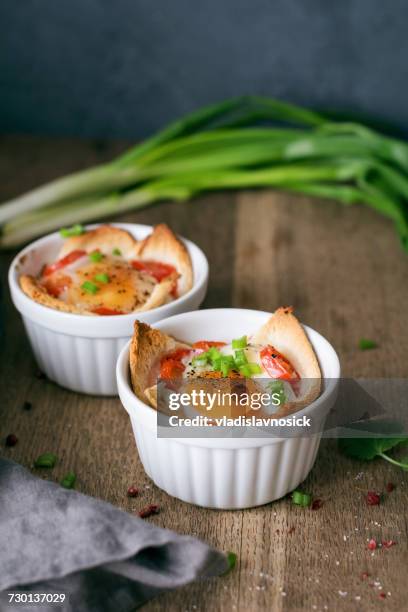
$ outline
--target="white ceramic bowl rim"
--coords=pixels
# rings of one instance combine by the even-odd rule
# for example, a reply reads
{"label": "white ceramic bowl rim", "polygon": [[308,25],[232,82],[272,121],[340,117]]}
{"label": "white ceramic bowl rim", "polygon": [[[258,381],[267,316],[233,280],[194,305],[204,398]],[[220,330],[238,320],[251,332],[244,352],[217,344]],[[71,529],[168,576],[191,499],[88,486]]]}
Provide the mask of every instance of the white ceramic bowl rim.
{"label": "white ceramic bowl rim", "polygon": [[[208,278],[208,262],[202,250],[190,240],[180,237],[187,247],[193,260],[194,276],[193,286],[188,292],[171,302],[142,313],[129,313],[117,317],[105,316],[92,317],[84,315],[64,312],[49,308],[29,298],[21,289],[18,281],[20,273],[18,269],[23,257],[30,257],[31,251],[44,247],[48,242],[55,241],[60,238],[60,232],[53,232],[29,244],[14,257],[9,269],[8,279],[10,288],[18,300],[17,307],[23,315],[43,321],[42,325],[47,326],[47,322],[52,321],[63,329],[77,328],[81,331],[86,331],[88,336],[96,336],[117,335],[116,329],[126,329],[136,319],[138,314],[143,315],[154,313],[156,320],[165,315],[170,305],[180,308],[195,294],[201,291]],[[136,237],[143,238],[151,232],[154,227],[143,224],[120,223],[110,223],[110,225],[127,230]],[[99,223],[85,225],[89,230],[104,224]],[[109,334],[105,333],[109,322]],[[194,267],[194,262],[199,264]]]}
{"label": "white ceramic bowl rim", "polygon": [[[157,422],[157,412],[146,403],[141,401],[134,393],[130,385],[129,366],[129,341],[122,350],[119,356],[116,369],[119,393],[126,410],[130,413],[130,403],[132,403],[135,410],[130,416],[141,418],[149,427],[154,428]],[[320,334],[309,326],[303,326],[313,345],[318,342],[323,346],[327,356],[325,357],[326,363],[330,363],[330,376],[323,376],[328,382],[317,399],[305,408],[296,412],[296,416],[309,416],[313,413],[323,411],[330,397],[337,389],[337,382],[340,377],[340,363],[336,352],[330,343]],[[216,316],[226,311],[232,316],[240,315],[259,317],[260,324],[266,321],[272,314],[267,312],[247,309],[231,308],[222,308],[218,309],[209,309],[178,314],[159,321],[154,327],[165,330],[167,325],[180,320],[203,313]],[[243,446],[243,439],[212,438],[186,438],[180,437],[176,440],[183,443],[201,446],[213,446],[222,447],[224,443],[225,447]],[[256,438],[247,438],[244,443],[249,446],[260,445],[260,440]],[[261,443],[266,444],[282,441],[281,438],[263,438]],[[320,361],[319,351],[315,350]]]}

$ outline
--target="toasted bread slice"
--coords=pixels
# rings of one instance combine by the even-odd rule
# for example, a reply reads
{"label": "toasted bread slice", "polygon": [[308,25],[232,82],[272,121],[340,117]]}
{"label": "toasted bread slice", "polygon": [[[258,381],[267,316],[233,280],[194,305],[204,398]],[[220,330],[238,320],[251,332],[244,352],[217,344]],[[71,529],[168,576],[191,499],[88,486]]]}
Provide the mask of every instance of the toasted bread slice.
{"label": "toasted bread slice", "polygon": [[87,231],[80,235],[68,238],[64,243],[56,259],[60,259],[69,253],[75,250],[83,250],[89,253],[93,251],[98,250],[105,255],[111,255],[114,249],[119,249],[122,255],[126,259],[131,259],[137,256],[138,241],[128,232],[120,228],[109,225],[102,225],[94,229]]}
{"label": "toasted bread slice", "polygon": [[136,248],[136,254],[139,259],[146,261],[152,260],[165,262],[174,266],[179,274],[178,283],[178,295],[181,296],[190,290],[193,284],[193,270],[190,256],[184,244],[170,229],[166,224],[158,224],[154,229],[152,233],[143,240],[139,242]]}
{"label": "toasted bread slice", "polygon": [[150,377],[152,372],[162,356],[178,348],[190,348],[189,346],[180,342],[158,330],[151,327],[149,325],[139,321],[135,321],[134,328],[134,332],[130,346],[129,360],[131,376],[132,386],[135,393],[140,400],[146,401],[146,397],[156,408],[156,397],[155,386],[152,387]]}
{"label": "toasted bread slice", "polygon": [[251,343],[264,346],[272,345],[289,360],[299,375],[303,379],[298,399],[293,406],[286,406],[290,409],[294,407],[298,409],[311,403],[318,397],[321,389],[321,371],[312,346],[302,326],[298,320],[292,313],[292,307],[282,307],[277,309],[268,320],[250,339]]}
{"label": "toasted bread slice", "polygon": [[80,314],[90,316],[97,316],[96,314],[86,310],[78,308],[76,305],[66,303],[63,301],[50,295],[43,286],[39,283],[37,279],[28,275],[22,275],[19,280],[21,288],[27,296],[42,305],[57,310],[74,314]]}

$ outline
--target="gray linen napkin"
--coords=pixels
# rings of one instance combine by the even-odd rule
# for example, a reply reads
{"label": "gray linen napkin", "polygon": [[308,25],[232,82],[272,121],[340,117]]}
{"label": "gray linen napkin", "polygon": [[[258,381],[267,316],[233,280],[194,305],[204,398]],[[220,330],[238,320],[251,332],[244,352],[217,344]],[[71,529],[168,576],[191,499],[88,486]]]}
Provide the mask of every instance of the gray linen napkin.
{"label": "gray linen napkin", "polygon": [[[227,557],[199,540],[156,527],[105,502],[65,489],[54,483],[32,476],[27,470],[11,461],[0,458],[0,612],[12,610],[62,610],[71,612],[126,612],[142,604],[160,592],[182,586],[198,578],[220,575],[228,569]],[[9,604],[7,594],[19,588],[32,593],[65,592],[66,601],[56,609],[55,604],[27,605]]]}

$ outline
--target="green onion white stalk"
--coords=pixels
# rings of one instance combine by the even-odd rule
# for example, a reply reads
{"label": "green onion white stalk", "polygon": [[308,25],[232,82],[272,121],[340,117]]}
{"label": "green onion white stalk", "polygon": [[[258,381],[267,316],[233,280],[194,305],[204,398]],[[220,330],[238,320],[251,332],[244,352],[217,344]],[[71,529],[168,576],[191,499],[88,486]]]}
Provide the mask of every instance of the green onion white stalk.
{"label": "green onion white stalk", "polygon": [[408,251],[408,146],[405,142],[387,137],[362,124],[334,122],[328,117],[302,108],[265,98],[251,97],[230,100],[202,109],[174,123],[111,162],[55,180],[0,206],[0,248],[17,246],[39,235],[60,227],[115,216],[127,211],[145,207],[162,200],[186,200],[206,191],[225,189],[263,188],[268,187],[337,200],[345,204],[366,204],[394,221],[403,245]]}

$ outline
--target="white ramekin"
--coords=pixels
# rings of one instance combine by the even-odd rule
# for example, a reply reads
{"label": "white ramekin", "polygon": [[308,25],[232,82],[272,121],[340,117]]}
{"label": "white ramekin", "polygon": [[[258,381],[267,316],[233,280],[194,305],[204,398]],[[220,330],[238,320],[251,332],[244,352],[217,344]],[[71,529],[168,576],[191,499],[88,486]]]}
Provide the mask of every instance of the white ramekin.
{"label": "white ramekin", "polygon": [[[22,316],[26,331],[39,367],[49,378],[62,386],[78,392],[97,395],[117,395],[117,389],[115,371],[116,361],[121,350],[133,333],[133,323],[137,319],[150,324],[169,316],[198,308],[204,299],[208,281],[208,262],[203,252],[191,241],[183,239],[191,256],[194,274],[194,286],[188,293],[169,303],[146,312],[117,316],[102,316],[92,317],[62,312],[44,306],[30,299],[19,287],[19,276],[23,273],[37,275],[45,262],[54,260],[64,241],[57,232],[33,242],[22,250],[14,259],[9,270],[9,285],[13,303]],[[152,231],[152,226],[136,224],[118,224],[113,225],[123,228],[138,239],[142,239]],[[88,225],[91,229],[97,225]]]}
{"label": "white ramekin", "polygon": [[[117,379],[120,399],[130,417],[140,458],[147,473],[157,485],[169,494],[187,502],[202,506],[223,509],[234,509],[252,507],[276,500],[297,487],[307,476],[312,468],[319,448],[321,433],[315,433],[305,437],[275,438],[235,438],[167,438],[157,437],[157,412],[136,397],[130,385],[129,374],[129,345],[125,345],[117,362]],[[203,339],[226,340],[252,333],[269,318],[270,313],[240,309],[213,309],[186,313],[160,321],[155,327],[180,339],[191,342]],[[296,415],[312,416],[316,432],[321,432],[326,418],[335,401],[340,373],[340,365],[336,352],[326,339],[312,329],[305,326],[306,332],[316,352],[326,384],[322,393],[317,400]]]}

